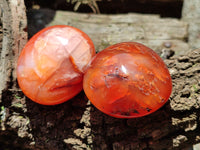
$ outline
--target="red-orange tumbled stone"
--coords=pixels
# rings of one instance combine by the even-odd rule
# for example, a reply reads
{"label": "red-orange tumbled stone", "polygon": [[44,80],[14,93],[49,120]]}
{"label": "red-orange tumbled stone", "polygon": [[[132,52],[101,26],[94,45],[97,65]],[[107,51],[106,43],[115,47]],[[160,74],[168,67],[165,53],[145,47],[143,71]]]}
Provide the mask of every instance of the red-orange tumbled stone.
{"label": "red-orange tumbled stone", "polygon": [[100,52],[95,56],[88,69],[84,76],[83,85],[84,90],[86,94],[89,99],[98,109],[107,114],[114,117],[121,118],[132,118],[144,116],[151,113],[155,111],[165,104],[170,96],[172,89],[172,83],[170,75],[168,70],[166,66],[162,60],[154,51],[147,47],[141,44],[133,42],[124,42],[109,47]]}
{"label": "red-orange tumbled stone", "polygon": [[61,103],[73,97],[82,90],[83,73],[85,70],[87,65],[95,54],[94,46],[92,41],[85,33],[78,29],[70,26],[62,25],[58,25],[45,28],[32,37],[26,45],[22,51],[18,60],[17,73],[17,77],[19,85],[25,95],[34,101],[41,104],[48,105],[52,105]]}

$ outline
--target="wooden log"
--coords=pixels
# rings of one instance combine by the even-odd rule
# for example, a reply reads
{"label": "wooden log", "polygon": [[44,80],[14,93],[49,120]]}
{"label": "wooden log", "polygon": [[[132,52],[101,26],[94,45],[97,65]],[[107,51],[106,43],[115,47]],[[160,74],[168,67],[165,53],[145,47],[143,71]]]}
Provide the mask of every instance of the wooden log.
{"label": "wooden log", "polygon": [[[7,117],[9,116],[12,117],[10,110],[5,107],[7,103],[10,106],[9,100],[4,98],[5,93],[10,89],[17,91],[16,82],[16,70],[17,60],[20,52],[27,40],[27,32],[25,32],[27,25],[26,14],[25,10],[24,1],[6,0],[1,0],[0,3],[0,149],[21,149],[21,143],[23,143],[24,139],[20,138],[17,133],[14,126],[10,126],[6,123],[9,121]],[[24,144],[22,148],[27,148]],[[10,99],[14,99],[13,98],[10,94]],[[19,120],[18,124],[22,123]]]}
{"label": "wooden log", "polygon": [[[147,149],[159,150],[162,149],[183,149],[196,143],[200,143],[200,121],[199,123],[200,112],[200,49],[188,52],[188,45],[185,40],[188,36],[187,27],[187,23],[174,19],[161,19],[157,16],[132,14],[122,15],[102,15],[78,14],[66,12],[59,12],[62,18],[55,21],[59,14],[56,14],[54,21],[49,24],[68,24],[78,27],[87,33],[94,39],[95,45],[100,50],[111,44],[124,40],[129,40],[139,41],[150,46],[146,41],[150,41],[156,47],[155,50],[162,48],[171,49],[176,51],[176,56],[170,58],[165,60],[173,80],[173,92],[167,104],[159,110],[152,114],[141,118],[129,119],[118,119],[107,116],[92,106],[83,92],[72,99],[62,104],[54,106],[45,106],[37,104],[28,99],[17,87],[15,83],[15,76],[11,75],[15,73],[15,67],[18,53],[21,49],[15,45],[19,39],[27,39],[23,30],[25,26],[21,28],[15,29],[18,27],[12,25],[15,20],[19,14],[20,10],[24,10],[24,6],[22,1],[16,1],[21,5],[11,5],[14,1],[4,0],[0,2],[1,10],[1,16],[7,15],[10,16],[10,23],[5,24],[7,17],[1,17],[0,31],[4,30],[0,37],[3,41],[1,53],[1,64],[4,71],[0,72],[7,78],[0,78],[4,81],[0,105],[0,118],[1,122],[0,141],[1,149],[49,149],[58,150],[71,149],[88,150],[92,149],[97,150],[104,150]],[[5,70],[9,70],[9,78],[5,74]],[[17,10],[14,14],[6,11]],[[180,55],[184,49],[184,55]],[[148,33],[144,35],[144,31]]]}
{"label": "wooden log", "polygon": [[13,83],[16,87],[16,75],[15,70],[17,62],[18,57],[21,50],[25,44],[27,40],[27,33],[24,31],[26,27],[26,16],[24,3],[23,1],[5,0],[1,0],[0,3],[0,45],[1,49],[0,54],[0,97],[2,96],[1,91],[8,88],[12,88]]}
{"label": "wooden log", "polygon": [[62,24],[74,26],[82,30],[88,34],[92,39],[96,47],[97,51],[99,51],[112,44],[125,41],[134,41],[142,43],[150,47],[158,52],[165,48],[165,43],[170,43],[170,48],[175,51],[175,55],[180,55],[185,53],[189,48],[187,43],[188,31],[188,23],[184,22],[177,19],[162,19],[157,15],[128,14],[110,15],[79,14],[71,12],[61,11],[56,11],[55,18],[48,24],[51,25]]}

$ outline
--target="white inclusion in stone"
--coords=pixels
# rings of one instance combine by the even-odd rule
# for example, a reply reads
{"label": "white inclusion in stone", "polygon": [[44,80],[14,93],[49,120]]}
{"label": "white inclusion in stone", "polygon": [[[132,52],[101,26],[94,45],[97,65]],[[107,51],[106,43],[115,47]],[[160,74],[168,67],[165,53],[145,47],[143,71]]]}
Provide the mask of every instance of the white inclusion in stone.
{"label": "white inclusion in stone", "polygon": [[68,39],[58,36],[56,37],[63,45],[67,45],[68,43]]}
{"label": "white inclusion in stone", "polygon": [[121,67],[123,73],[127,74],[127,70],[123,64]]}

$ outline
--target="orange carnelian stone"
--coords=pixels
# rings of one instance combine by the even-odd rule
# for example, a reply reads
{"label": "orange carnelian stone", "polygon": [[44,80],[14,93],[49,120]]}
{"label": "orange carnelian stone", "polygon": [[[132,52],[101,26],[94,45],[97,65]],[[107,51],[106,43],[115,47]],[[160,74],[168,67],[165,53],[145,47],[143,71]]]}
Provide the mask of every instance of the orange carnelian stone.
{"label": "orange carnelian stone", "polygon": [[83,85],[84,90],[86,94],[89,99],[98,109],[107,114],[114,117],[121,118],[131,118],[140,117],[151,113],[155,111],[165,104],[170,96],[172,89],[172,83],[170,75],[168,70],[166,66],[162,60],[154,51],[147,47],[141,44],[133,42],[124,42],[109,47],[99,53],[95,56],[88,69],[84,76]]}
{"label": "orange carnelian stone", "polygon": [[83,73],[85,70],[87,65],[95,54],[95,51],[93,43],[89,37],[83,32],[73,27],[62,25],[58,25],[56,26],[48,27],[42,30],[32,37],[26,45],[22,51],[20,56],[18,60],[17,73],[18,82],[20,87],[26,96],[38,103],[46,105],[52,105],[61,103],[73,97],[82,90]]}

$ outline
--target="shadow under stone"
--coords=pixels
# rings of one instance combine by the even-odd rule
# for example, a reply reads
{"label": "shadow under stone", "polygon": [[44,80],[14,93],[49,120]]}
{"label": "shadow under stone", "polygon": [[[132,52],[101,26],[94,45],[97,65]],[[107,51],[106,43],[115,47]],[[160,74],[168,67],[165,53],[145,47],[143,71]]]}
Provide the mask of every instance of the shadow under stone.
{"label": "shadow under stone", "polygon": [[169,101],[166,105],[159,110],[147,116],[139,118],[129,119],[120,119],[111,117],[102,113],[95,108],[92,109],[91,114],[92,134],[94,135],[93,142],[93,146],[95,150],[111,149],[113,150],[128,149],[132,150],[133,149],[158,149],[160,150],[172,146],[172,140],[166,137],[170,133],[174,133],[174,128],[171,122],[171,116],[169,110]]}
{"label": "shadow under stone", "polygon": [[35,146],[41,149],[47,149],[62,150],[67,148],[68,149],[72,149],[72,145],[64,143],[63,139],[72,138],[74,137],[74,130],[80,127],[80,120],[82,116],[86,106],[87,100],[85,97],[83,92],[82,92],[70,100],[64,103],[58,105],[52,106],[46,106],[35,103],[28,99],[26,100],[27,110],[27,115],[29,118],[32,131],[35,143]]}

